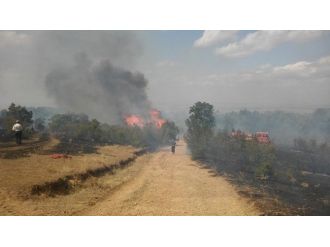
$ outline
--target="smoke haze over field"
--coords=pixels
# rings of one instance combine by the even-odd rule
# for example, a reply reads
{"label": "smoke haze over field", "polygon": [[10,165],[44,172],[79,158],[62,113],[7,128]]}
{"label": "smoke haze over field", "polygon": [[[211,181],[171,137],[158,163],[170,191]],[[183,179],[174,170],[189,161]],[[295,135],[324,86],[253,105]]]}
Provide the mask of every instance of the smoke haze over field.
{"label": "smoke haze over field", "polygon": [[135,113],[143,114],[150,109],[146,93],[147,81],[141,73],[130,71],[141,54],[142,46],[135,32],[117,31],[17,31],[1,31],[0,36],[0,89],[3,96],[0,100],[1,108],[6,108],[11,102],[31,106],[55,106],[68,111],[85,113],[106,122],[118,123],[124,114]]}
{"label": "smoke haze over field", "polygon": [[147,82],[143,75],[139,73],[135,73],[113,66],[109,60],[105,60],[99,61],[94,64],[88,58],[85,54],[79,54],[76,58],[76,62],[73,67],[53,70],[46,77],[46,87],[50,96],[54,98],[57,104],[62,108],[74,112],[83,112],[102,121],[113,123],[120,123],[125,115],[130,114],[135,114],[146,115],[150,108],[146,93]]}
{"label": "smoke haze over field", "polygon": [[133,68],[135,63],[142,53],[142,46],[135,32],[119,31],[20,31],[0,31],[0,89],[3,94],[0,100],[0,106],[5,107],[12,101],[26,105],[45,105],[56,106],[55,102],[49,98],[44,84],[46,75],[55,69],[62,68],[72,68],[74,59],[81,53],[85,53],[92,62],[104,59],[110,59],[113,65],[125,68],[129,70]]}
{"label": "smoke haze over field", "polygon": [[104,121],[118,122],[122,115],[132,113],[141,114],[152,105],[171,116],[183,116],[191,105],[198,101],[205,101],[213,104],[216,109],[222,112],[245,109],[265,111],[270,110],[278,110],[300,112],[311,112],[319,107],[330,108],[330,32],[326,31],[160,31],[0,31],[0,109],[7,108],[11,102],[28,106],[48,106],[61,107],[68,111],[83,112]]}

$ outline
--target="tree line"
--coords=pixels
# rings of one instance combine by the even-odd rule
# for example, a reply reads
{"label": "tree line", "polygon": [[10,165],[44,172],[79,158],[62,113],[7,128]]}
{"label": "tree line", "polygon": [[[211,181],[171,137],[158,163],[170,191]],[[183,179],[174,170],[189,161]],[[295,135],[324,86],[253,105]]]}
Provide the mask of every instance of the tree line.
{"label": "tree line", "polygon": [[292,146],[294,143],[294,139],[300,138],[307,139],[313,139],[319,142],[330,142],[330,109],[324,109],[320,108],[311,113],[307,113],[303,114],[290,112],[276,111],[260,112],[256,111],[242,110],[238,112],[220,113],[215,114],[217,127],[226,131],[233,129],[239,129],[243,131],[254,132],[267,130],[270,134],[273,142],[279,145]]}
{"label": "tree line", "polygon": [[275,152],[272,145],[264,145],[260,144],[255,140],[246,141],[243,136],[231,136],[229,131],[223,130],[216,130],[216,119],[214,115],[214,109],[212,105],[204,102],[198,102],[190,108],[189,117],[186,121],[187,128],[187,132],[185,136],[188,146],[191,151],[193,159],[201,160],[209,163],[223,171],[237,173],[241,172],[262,178],[266,178],[272,175]]}
{"label": "tree line", "polygon": [[231,176],[236,182],[249,184],[273,194],[281,198],[290,204],[294,203],[296,208],[309,206],[315,214],[326,214],[330,213],[330,207],[326,204],[330,187],[330,146],[326,143],[319,143],[314,140],[307,140],[303,138],[297,138],[293,140],[294,145],[290,146],[277,145],[273,143],[267,144],[260,143],[253,139],[248,140],[242,136],[231,136],[231,128],[223,129],[216,128],[217,124],[213,106],[205,102],[198,102],[190,108],[189,117],[186,121],[187,131],[185,135],[185,139],[190,150],[193,159],[198,160],[218,171],[221,174],[225,173]]}
{"label": "tree line", "polygon": [[178,134],[179,130],[174,122],[168,121],[159,129],[150,124],[142,128],[135,126],[132,127],[124,125],[112,125],[100,122],[96,119],[89,119],[88,115],[72,113],[54,114],[52,116],[47,108],[46,111],[49,116],[48,119],[42,118],[44,109],[37,109],[40,113],[38,118],[33,119],[33,112],[22,106],[12,103],[9,108],[0,112],[0,141],[6,141],[10,140],[14,137],[11,129],[16,120],[20,120],[24,128],[23,134],[25,139],[31,138],[34,134],[40,137],[44,137],[48,135],[52,135],[58,138],[63,144],[87,144],[91,145],[102,144],[112,144],[131,145],[137,147],[142,147],[155,148],[161,145],[169,144],[174,140]]}
{"label": "tree line", "polygon": [[101,123],[95,119],[89,119],[87,115],[81,114],[57,114],[50,118],[49,129],[51,133],[65,143],[86,143],[131,145],[137,147],[143,147],[156,148],[161,145],[165,145],[176,139],[179,130],[174,122],[168,121],[159,128],[151,124],[141,128],[137,126],[115,125],[110,125],[106,123]]}

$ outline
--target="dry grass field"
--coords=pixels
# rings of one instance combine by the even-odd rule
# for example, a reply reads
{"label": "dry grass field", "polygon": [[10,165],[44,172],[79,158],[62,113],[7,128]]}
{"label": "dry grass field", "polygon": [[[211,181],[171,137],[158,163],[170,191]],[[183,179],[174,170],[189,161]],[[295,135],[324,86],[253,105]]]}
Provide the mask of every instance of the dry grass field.
{"label": "dry grass field", "polygon": [[[40,205],[46,206],[50,214],[65,214],[64,211],[57,212],[59,208],[56,201],[56,196],[51,197],[41,195],[35,196],[31,193],[33,186],[41,186],[48,183],[51,183],[59,179],[67,177],[73,177],[77,174],[81,174],[115,164],[117,164],[121,161],[134,157],[137,149],[129,146],[117,146],[119,145],[97,147],[96,153],[80,154],[74,155],[69,158],[52,159],[51,155],[54,148],[58,143],[57,139],[52,139],[47,142],[28,142],[21,146],[0,147],[0,181],[0,215],[9,215],[16,214],[20,215],[39,214],[45,214],[46,212],[38,210],[35,207],[42,198],[49,198],[48,203],[44,200]],[[16,153],[15,157],[4,158],[5,154]],[[22,153],[22,158],[16,155]],[[63,204],[63,200],[57,203]],[[80,193],[75,193],[77,197]],[[30,206],[34,207],[29,209]]]}
{"label": "dry grass field", "polygon": [[[185,143],[180,142],[175,155],[171,154],[169,146],[152,153],[148,153],[140,156],[141,152],[129,146],[109,146],[97,147],[95,153],[73,155],[71,159],[52,159],[50,153],[59,142],[53,139],[49,142],[43,143],[31,153],[25,154],[24,157],[6,158],[0,158],[0,215],[257,215],[262,214],[252,202],[239,195],[238,190],[222,177],[214,175],[212,171],[204,168],[192,160],[187,152]],[[57,187],[61,188],[70,187],[62,193]],[[33,193],[33,189],[39,185],[38,193]],[[101,169],[114,166],[115,169],[106,169]],[[101,170],[101,174],[93,172]],[[2,154],[8,152],[2,149]],[[54,188],[54,193],[48,193]],[[88,177],[84,180],[86,173]],[[15,147],[20,149],[25,147]]]}

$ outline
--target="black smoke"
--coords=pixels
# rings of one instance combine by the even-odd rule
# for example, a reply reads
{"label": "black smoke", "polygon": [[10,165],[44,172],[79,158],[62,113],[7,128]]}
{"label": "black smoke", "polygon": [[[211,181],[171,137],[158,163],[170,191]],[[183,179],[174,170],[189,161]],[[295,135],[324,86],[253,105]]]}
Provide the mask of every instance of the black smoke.
{"label": "black smoke", "polygon": [[130,71],[113,65],[109,59],[104,59],[93,61],[84,53],[76,55],[72,66],[59,68],[52,70],[46,77],[45,84],[49,95],[54,98],[57,104],[62,108],[68,111],[87,114],[102,121],[110,123],[120,123],[125,116],[129,114],[134,114],[147,115],[150,108],[150,104],[146,93],[146,89],[148,82],[142,73]]}

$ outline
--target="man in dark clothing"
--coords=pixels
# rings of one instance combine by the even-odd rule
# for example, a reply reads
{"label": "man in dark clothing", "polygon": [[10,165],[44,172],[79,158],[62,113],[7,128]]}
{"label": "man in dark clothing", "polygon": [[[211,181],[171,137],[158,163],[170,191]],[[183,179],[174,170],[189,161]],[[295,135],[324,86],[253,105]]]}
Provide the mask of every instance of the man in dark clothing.
{"label": "man in dark clothing", "polygon": [[12,131],[16,132],[15,133],[16,142],[19,146],[21,143],[22,136],[22,132],[23,128],[22,125],[21,125],[19,120],[16,120],[16,122],[13,126]]}
{"label": "man in dark clothing", "polygon": [[175,152],[176,142],[174,141],[171,146],[171,149],[173,155]]}

